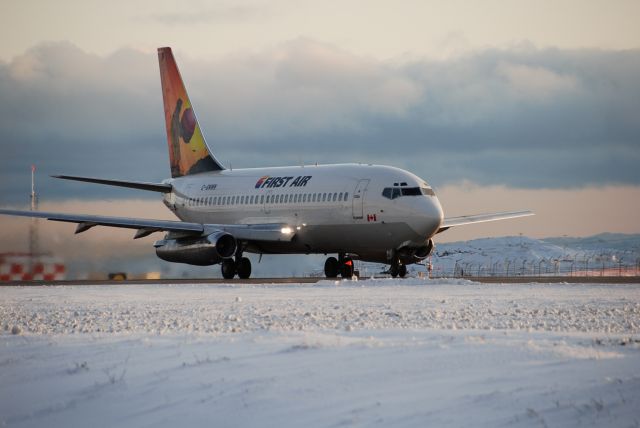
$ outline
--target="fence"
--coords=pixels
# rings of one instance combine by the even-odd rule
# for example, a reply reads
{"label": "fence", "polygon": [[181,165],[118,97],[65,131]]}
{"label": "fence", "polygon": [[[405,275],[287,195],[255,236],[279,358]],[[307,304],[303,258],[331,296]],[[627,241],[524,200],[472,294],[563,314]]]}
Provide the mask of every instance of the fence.
{"label": "fence", "polygon": [[459,260],[452,266],[448,263],[440,263],[435,257],[432,266],[432,277],[487,277],[544,276],[606,277],[617,276],[640,276],[640,256],[634,260],[616,259],[595,259],[587,257],[583,259],[537,259],[533,260],[505,259],[497,261],[481,262],[476,263]]}

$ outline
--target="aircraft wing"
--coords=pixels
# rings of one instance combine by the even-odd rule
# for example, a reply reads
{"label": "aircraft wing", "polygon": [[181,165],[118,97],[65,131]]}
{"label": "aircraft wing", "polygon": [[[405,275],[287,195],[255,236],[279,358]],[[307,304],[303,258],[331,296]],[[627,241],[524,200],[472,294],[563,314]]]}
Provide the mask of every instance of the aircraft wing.
{"label": "aircraft wing", "polygon": [[161,231],[182,232],[186,234],[197,235],[205,234],[220,230],[230,233],[237,239],[242,240],[269,241],[291,241],[295,233],[289,227],[283,231],[285,224],[243,224],[239,225],[229,224],[205,224],[179,221],[143,219],[135,218],[105,216],[32,211],[0,209],[0,215],[7,215],[42,218],[54,221],[77,223],[76,233],[82,233],[95,226],[104,226],[133,229],[137,230],[134,239],[145,237],[152,233]]}
{"label": "aircraft wing", "polygon": [[442,223],[437,233],[440,233],[452,227],[478,223],[509,219],[534,215],[532,211],[527,210],[525,211],[503,212],[472,215],[455,217],[445,218]]}

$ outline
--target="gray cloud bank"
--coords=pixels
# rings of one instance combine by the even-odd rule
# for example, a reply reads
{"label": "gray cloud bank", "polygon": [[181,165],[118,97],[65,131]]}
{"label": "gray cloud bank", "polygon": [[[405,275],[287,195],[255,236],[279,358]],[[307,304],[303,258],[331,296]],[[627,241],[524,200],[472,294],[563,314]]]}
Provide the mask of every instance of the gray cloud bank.
{"label": "gray cloud bank", "polygon": [[[525,45],[506,50],[485,50],[446,60],[412,59],[385,61],[354,55],[337,47],[306,39],[297,39],[262,52],[240,53],[209,60],[187,58],[176,52],[177,59],[208,141],[221,161],[240,167],[309,163],[365,162],[390,164],[411,170],[438,186],[469,180],[484,185],[498,184],[521,188],[563,188],[640,183],[640,51],[565,50],[539,49]],[[169,174],[156,54],[124,48],[106,57],[93,55],[65,42],[39,45],[0,66],[0,204],[25,202],[29,186],[29,165],[36,163],[42,174],[64,173],[158,181]],[[103,198],[138,195],[129,191],[41,178],[38,183],[42,195],[53,200],[68,195]]]}

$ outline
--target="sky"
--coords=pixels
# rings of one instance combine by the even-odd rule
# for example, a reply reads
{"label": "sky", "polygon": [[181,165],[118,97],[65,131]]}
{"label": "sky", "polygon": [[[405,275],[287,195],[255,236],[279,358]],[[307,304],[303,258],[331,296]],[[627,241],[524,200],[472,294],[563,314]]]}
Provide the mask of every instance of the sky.
{"label": "sky", "polygon": [[[47,175],[65,173],[158,182],[169,175],[156,47],[172,46],[206,137],[218,159],[234,168],[309,163],[361,162],[393,165],[416,173],[433,185],[448,216],[505,210],[533,209],[537,217],[447,231],[438,237],[439,242],[496,235],[586,236],[604,232],[639,233],[640,166],[640,1],[494,1],[479,2],[384,1],[113,1],[3,2],[0,18],[0,174],[0,206],[25,206],[28,202],[31,164],[37,165],[37,187],[42,201],[72,211],[101,213],[108,204],[116,215],[168,218],[160,203],[136,191],[54,180]],[[0,237],[13,236],[15,223],[0,218]],[[87,233],[81,236],[94,244],[103,235]],[[5,238],[4,251],[19,245]]]}

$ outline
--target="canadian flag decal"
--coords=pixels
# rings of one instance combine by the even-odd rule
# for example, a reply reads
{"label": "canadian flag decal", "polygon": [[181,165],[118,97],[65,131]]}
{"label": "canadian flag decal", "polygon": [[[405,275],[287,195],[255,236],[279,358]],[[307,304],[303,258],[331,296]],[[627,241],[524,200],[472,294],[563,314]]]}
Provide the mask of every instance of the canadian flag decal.
{"label": "canadian flag decal", "polygon": [[367,217],[367,221],[370,222],[376,222],[377,220],[376,214],[368,214]]}

